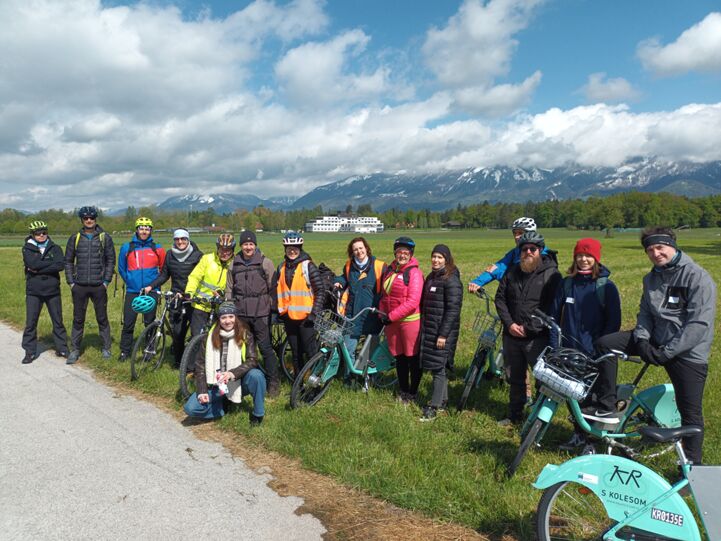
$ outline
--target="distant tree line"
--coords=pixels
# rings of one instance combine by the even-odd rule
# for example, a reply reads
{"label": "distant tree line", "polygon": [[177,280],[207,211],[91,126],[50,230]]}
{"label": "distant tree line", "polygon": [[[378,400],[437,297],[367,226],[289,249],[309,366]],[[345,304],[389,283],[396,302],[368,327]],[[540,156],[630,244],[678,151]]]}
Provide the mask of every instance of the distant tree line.
{"label": "distant tree line", "polygon": [[[560,227],[584,229],[636,228],[659,224],[675,227],[721,227],[721,195],[690,198],[666,193],[626,192],[606,197],[521,203],[491,203],[487,202],[440,211],[392,209],[375,213],[369,204],[361,204],[355,209],[349,204],[342,212],[378,216],[388,229],[399,228],[436,228],[444,226],[467,228],[506,228],[519,216],[532,216],[541,228]],[[148,216],[154,220],[156,229],[172,229],[178,227],[212,227],[227,230],[258,229],[274,231],[285,229],[302,229],[306,223],[323,214],[334,214],[340,211],[318,207],[306,210],[273,210],[260,206],[250,211],[241,209],[231,213],[218,214],[211,208],[201,211],[162,211],[153,206],[140,208],[128,207],[122,216],[100,216],[99,223],[108,231],[132,231],[136,216]],[[68,233],[77,230],[79,222],[75,213],[52,209],[26,215],[13,209],[6,209],[0,212],[0,233],[24,233],[30,220],[43,220],[49,223],[52,232]]]}

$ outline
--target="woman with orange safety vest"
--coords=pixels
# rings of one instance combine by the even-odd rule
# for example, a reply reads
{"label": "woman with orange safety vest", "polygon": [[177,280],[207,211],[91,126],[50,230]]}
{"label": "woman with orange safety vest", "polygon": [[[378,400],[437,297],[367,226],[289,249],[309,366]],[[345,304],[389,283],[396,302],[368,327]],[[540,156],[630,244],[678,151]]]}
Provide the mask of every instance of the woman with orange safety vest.
{"label": "woman with orange safety vest", "polygon": [[307,253],[303,251],[303,237],[295,232],[288,232],[283,239],[285,254],[284,260],[278,267],[273,277],[271,290],[276,292],[278,314],[284,325],[292,353],[295,373],[298,373],[304,364],[302,360],[305,352],[307,362],[318,350],[313,321],[323,308],[323,283],[318,269]]}
{"label": "woman with orange safety vest", "polygon": [[[349,259],[344,266],[343,273],[337,277],[334,283],[335,287],[343,290],[340,308],[341,313],[350,318],[369,307],[378,307],[382,289],[381,279],[387,268],[386,264],[372,255],[371,248],[364,237],[356,237],[349,242],[347,249]],[[349,335],[345,337],[346,347],[353,356],[361,336],[378,334],[382,327],[380,321],[376,315],[367,311],[354,321],[354,326]]]}
{"label": "woman with orange safety vest", "polygon": [[418,261],[413,257],[415,243],[410,237],[400,237],[394,241],[394,253],[395,259],[388,267],[382,278],[382,293],[379,308],[382,313],[381,319],[386,326],[385,332],[389,349],[396,359],[396,366],[400,389],[399,400],[404,403],[408,403],[416,399],[422,373],[419,360],[420,306],[424,280],[422,273],[418,267]]}

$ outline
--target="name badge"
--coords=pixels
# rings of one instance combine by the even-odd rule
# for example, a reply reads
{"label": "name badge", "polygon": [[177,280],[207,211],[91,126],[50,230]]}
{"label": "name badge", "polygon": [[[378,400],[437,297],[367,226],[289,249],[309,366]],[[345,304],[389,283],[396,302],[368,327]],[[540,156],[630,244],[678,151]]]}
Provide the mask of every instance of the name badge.
{"label": "name badge", "polygon": [[575,304],[575,299],[572,297],[567,297],[565,302],[568,304]]}
{"label": "name badge", "polygon": [[403,279],[403,275],[401,274],[397,274],[396,277],[396,279],[401,279],[401,280]]}
{"label": "name badge", "polygon": [[433,285],[430,289],[431,292],[435,292],[436,291],[436,287],[434,286]]}

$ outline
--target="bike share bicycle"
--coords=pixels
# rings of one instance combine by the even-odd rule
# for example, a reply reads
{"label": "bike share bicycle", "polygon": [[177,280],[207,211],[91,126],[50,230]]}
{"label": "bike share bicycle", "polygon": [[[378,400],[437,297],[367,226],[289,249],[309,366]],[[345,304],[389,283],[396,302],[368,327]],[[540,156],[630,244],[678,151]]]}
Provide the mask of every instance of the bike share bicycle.
{"label": "bike share bicycle", "polygon": [[314,405],[325,395],[333,379],[343,367],[349,377],[360,378],[364,392],[371,386],[386,388],[395,385],[397,378],[392,370],[395,366],[395,359],[388,349],[383,330],[379,335],[369,335],[354,360],[347,348],[343,338],[352,332],[355,320],[366,312],[379,313],[375,307],[366,307],[350,319],[331,310],[323,310],[314,321],[314,326],[319,335],[321,348],[303,367],[296,378],[291,391],[290,404],[292,408]]}
{"label": "bike share bicycle", "polygon": [[195,385],[194,372],[192,368],[199,353],[200,349],[205,347],[206,341],[210,330],[213,326],[217,318],[217,309],[224,301],[222,294],[208,298],[202,297],[194,297],[190,300],[192,303],[209,305],[211,309],[208,318],[201,332],[190,339],[185,348],[181,361],[179,369],[179,388],[182,399],[187,400],[195,391]]}
{"label": "bike share bicycle", "polygon": [[[721,540],[721,516],[718,512],[718,503],[721,498],[721,466],[694,465],[686,459],[680,438],[699,434],[701,427],[685,426],[674,428],[646,427],[637,428],[643,438],[655,444],[673,444],[677,452],[682,477],[672,485],[658,473],[639,463],[623,457],[611,455],[589,455],[574,458],[560,465],[546,465],[532,486],[545,490],[537,507],[536,522],[537,538],[542,541],[559,540],[669,540],[700,541],[702,537],[695,516],[700,518],[701,526],[709,540]],[[685,501],[680,492],[689,486],[693,498]]]}
{"label": "bike share bicycle", "polygon": [[[164,301],[162,310],[153,322],[145,328],[135,342],[130,355],[131,381],[137,381],[145,372],[157,370],[163,362],[166,352],[166,336],[172,340],[173,333],[169,318],[169,312],[172,304],[172,309],[176,309],[180,301],[172,291],[158,293],[160,299]],[[132,306],[136,312],[151,311],[156,305],[155,299],[147,295],[142,295],[134,298]]]}
{"label": "bike share bicycle", "polygon": [[465,407],[472,388],[479,388],[483,380],[504,379],[503,358],[502,348],[497,350],[498,340],[501,335],[502,323],[499,317],[491,311],[491,299],[484,288],[479,288],[476,293],[485,303],[485,309],[478,310],[473,326],[474,332],[478,334],[478,343],[473,358],[465,376],[463,391],[457,405],[457,411],[461,412]]}
{"label": "bike share bicycle", "polygon": [[[580,404],[589,393],[598,375],[597,365],[614,357],[624,360],[641,363],[616,350],[594,360],[579,350],[548,346],[539,356],[533,370],[534,377],[541,385],[530,414],[521,431],[521,444],[514,459],[508,468],[509,477],[514,474],[529,449],[534,445],[539,446],[560,404],[566,403],[574,420],[581,429],[604,443],[609,454],[616,448],[631,458],[636,458],[648,442],[639,439],[638,426],[649,425],[660,427],[680,427],[680,415],[676,406],[674,389],[671,384],[656,385],[636,393],[637,386],[648,369],[648,363],[644,365],[631,384],[618,385],[617,390],[617,412],[612,424],[599,422],[589,423],[583,415]],[[537,309],[533,315],[547,327],[555,329],[561,342],[561,330],[554,319]],[[647,456],[656,456],[669,449],[665,449]]]}

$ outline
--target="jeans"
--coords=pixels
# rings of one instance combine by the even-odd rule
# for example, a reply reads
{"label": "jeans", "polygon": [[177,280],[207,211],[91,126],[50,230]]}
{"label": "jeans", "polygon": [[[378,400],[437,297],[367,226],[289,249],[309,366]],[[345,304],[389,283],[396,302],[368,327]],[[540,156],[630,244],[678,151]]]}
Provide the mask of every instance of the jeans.
{"label": "jeans", "polygon": [[430,403],[431,406],[437,408],[441,408],[446,406],[448,401],[448,380],[446,368],[445,367],[439,370],[435,370],[431,371],[432,377],[432,395]]}
{"label": "jeans", "polygon": [[[206,404],[200,404],[197,397],[197,393],[193,393],[184,405],[184,410],[188,416],[206,419],[213,419],[221,417],[225,414],[226,410],[224,406],[227,401],[220,393],[217,386],[211,386],[208,391],[210,401]],[[242,395],[250,394],[253,399],[253,415],[257,417],[263,417],[265,413],[264,406],[264,402],[266,390],[266,380],[261,370],[253,368],[244,375],[241,380]]]}

